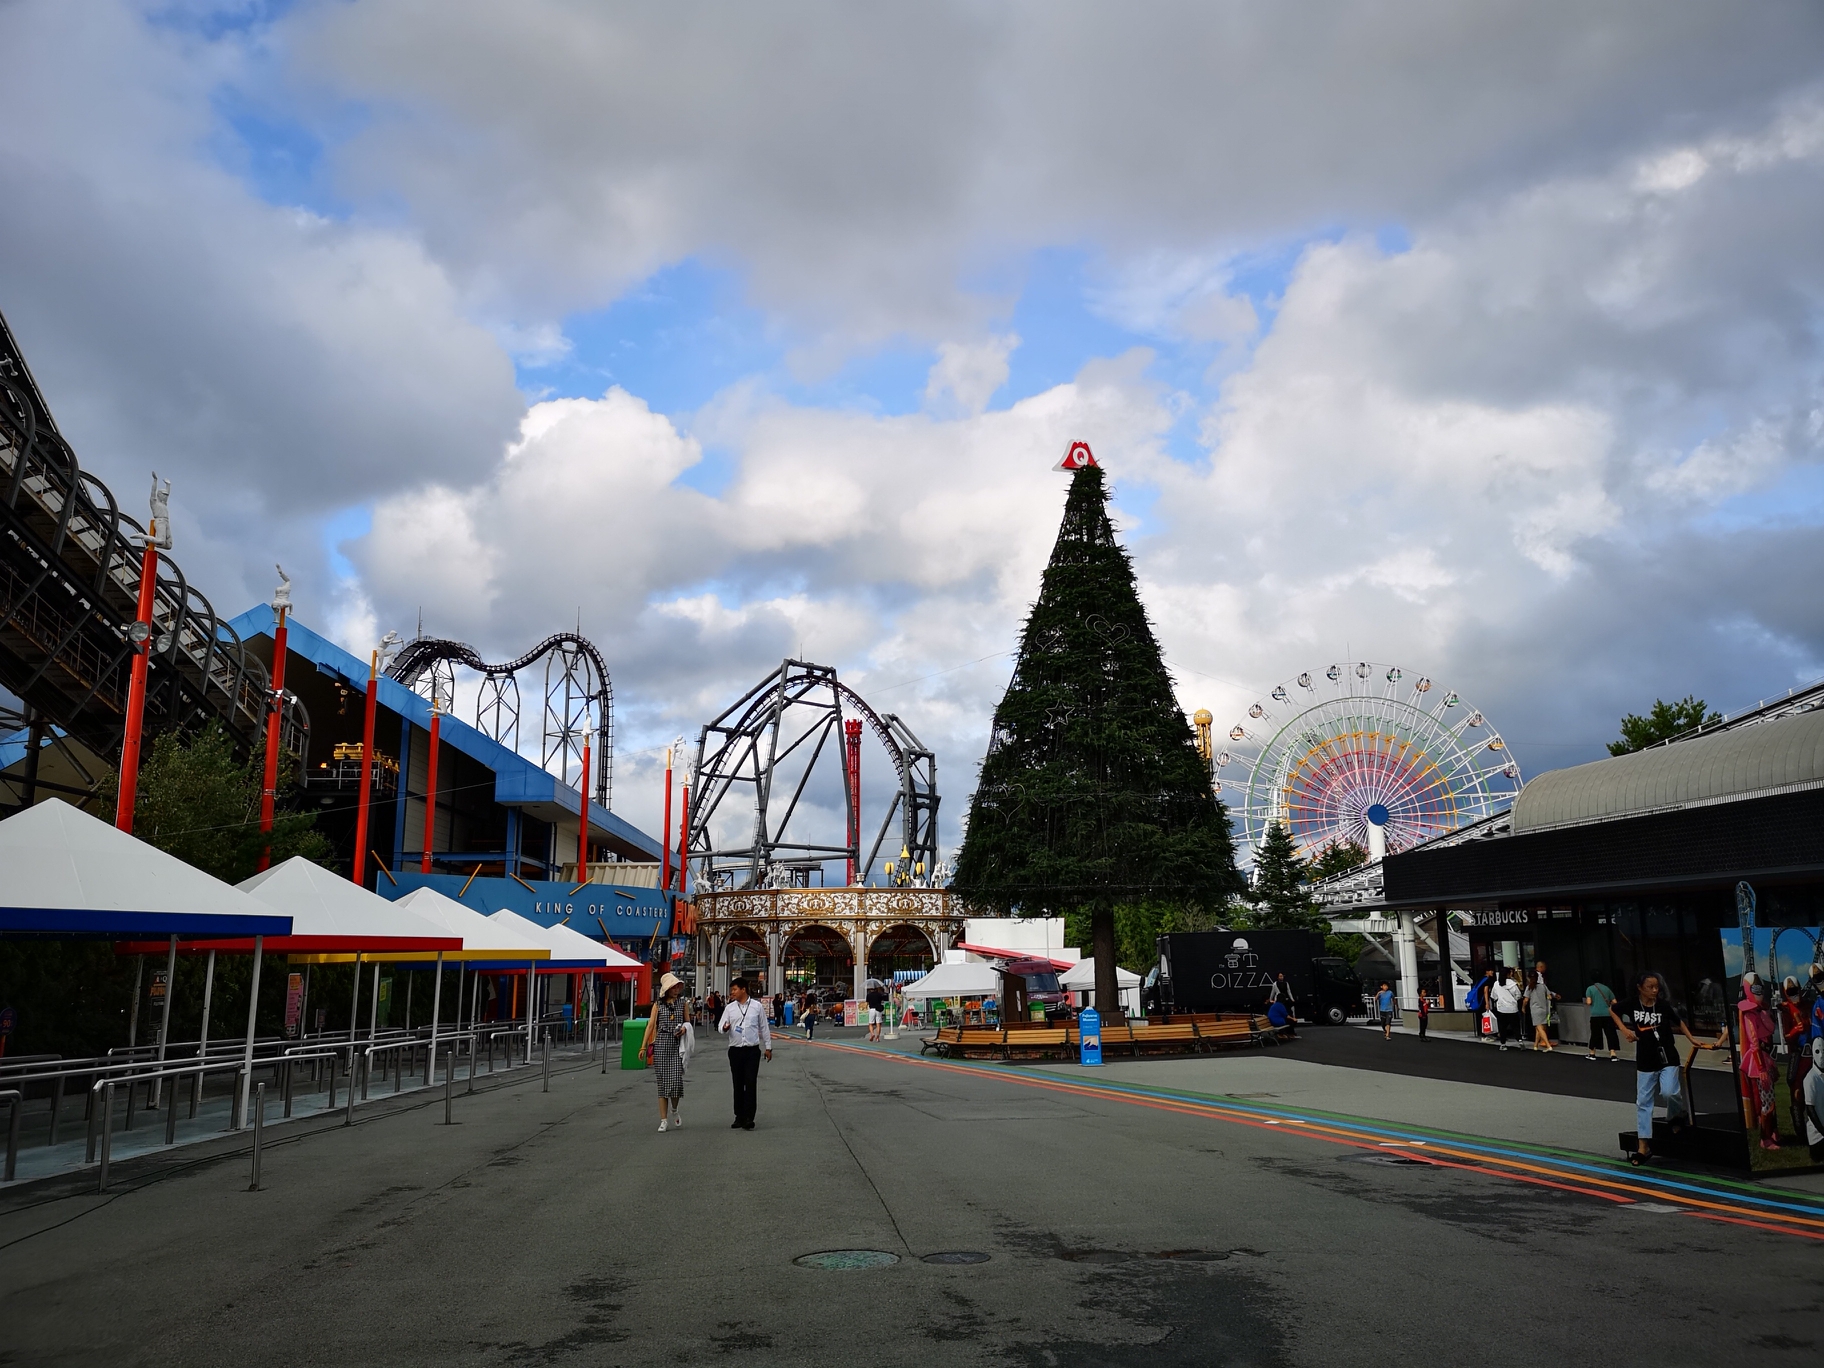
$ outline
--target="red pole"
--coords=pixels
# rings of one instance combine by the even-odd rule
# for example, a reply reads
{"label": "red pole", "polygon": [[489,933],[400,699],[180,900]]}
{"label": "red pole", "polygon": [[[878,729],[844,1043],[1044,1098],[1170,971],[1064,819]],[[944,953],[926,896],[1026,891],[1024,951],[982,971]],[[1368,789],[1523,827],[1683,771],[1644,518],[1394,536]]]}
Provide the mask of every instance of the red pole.
{"label": "red pole", "polygon": [[141,577],[135,625],[144,629],[145,637],[134,646],[118,787],[116,827],[130,834],[132,830],[140,756],[144,705],[146,692],[157,563],[157,547],[149,530],[142,558]]}
{"label": "red pole", "polygon": [[849,792],[849,845],[857,852],[848,859],[847,886],[855,887],[859,849],[860,829],[860,796],[859,781],[861,721],[856,718],[845,722],[846,763]]}
{"label": "red pole", "polygon": [[370,674],[366,690],[360,792],[358,800],[353,871],[353,881],[365,888],[365,864],[367,855],[377,702],[377,668],[379,653],[376,649],[370,658]]}
{"label": "red pole", "polygon": [[590,767],[590,744],[586,736],[582,757],[581,778],[581,799],[577,883],[586,882],[590,876],[588,867],[590,806],[589,789]]}
{"label": "red pole", "polygon": [[426,874],[432,873],[432,853],[434,834],[437,765],[440,731],[440,715],[437,700],[433,697],[433,711],[429,733],[430,738],[427,766],[427,789],[425,801],[425,823],[421,864],[421,871]]}
{"label": "red pole", "polygon": [[687,847],[689,823],[690,800],[690,789],[687,781],[681,787],[680,821],[678,831],[678,894],[681,898],[686,894],[687,860]]}
{"label": "red pole", "polygon": [[662,874],[661,891],[668,891],[671,885],[670,868],[671,851],[668,835],[671,829],[672,801],[672,764],[673,758],[672,749],[668,747],[666,753],[662,831]]}
{"label": "red pole", "polygon": [[279,756],[284,674],[287,649],[286,608],[281,606],[277,608],[266,737],[264,776],[261,803],[261,833],[265,840],[257,865],[258,870],[267,869],[270,863],[270,835],[273,828]]}

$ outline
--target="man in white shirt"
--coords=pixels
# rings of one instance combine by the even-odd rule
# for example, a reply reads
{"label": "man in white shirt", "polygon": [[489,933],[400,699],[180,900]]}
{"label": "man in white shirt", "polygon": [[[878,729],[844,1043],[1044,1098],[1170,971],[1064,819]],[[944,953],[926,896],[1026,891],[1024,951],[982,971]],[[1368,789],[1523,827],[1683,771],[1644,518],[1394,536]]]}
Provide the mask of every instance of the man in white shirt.
{"label": "man in white shirt", "polygon": [[728,1054],[733,1085],[735,1119],[731,1128],[753,1130],[757,1104],[757,1075],[762,1058],[771,1059],[771,1032],[765,1005],[750,998],[746,978],[737,977],[731,985],[731,1000],[721,1016],[719,1029],[729,1037]]}

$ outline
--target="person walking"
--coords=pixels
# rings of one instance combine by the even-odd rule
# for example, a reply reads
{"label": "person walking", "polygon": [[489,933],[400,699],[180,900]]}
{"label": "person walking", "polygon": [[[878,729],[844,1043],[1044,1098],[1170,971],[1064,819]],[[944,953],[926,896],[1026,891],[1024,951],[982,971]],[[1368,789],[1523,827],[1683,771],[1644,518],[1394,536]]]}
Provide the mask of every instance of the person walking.
{"label": "person walking", "polygon": [[1376,996],[1376,1007],[1383,1030],[1384,1040],[1390,1040],[1394,1013],[1394,996],[1389,984],[1383,980]]}
{"label": "person walking", "polygon": [[1493,968],[1484,971],[1481,977],[1471,987],[1466,998],[1466,1005],[1474,1021],[1478,1038],[1487,1040],[1491,1034],[1484,1019],[1484,1014],[1492,1010],[1489,997],[1495,978]]}
{"label": "person walking", "polygon": [[1499,1048],[1504,1052],[1508,1049],[1510,1040],[1518,1041],[1521,1036],[1521,1013],[1522,997],[1520,987],[1515,981],[1515,969],[1509,968],[1503,970],[1500,978],[1489,995],[1497,1025]]}
{"label": "person walking", "polygon": [[722,1015],[719,1029],[729,1037],[728,1054],[733,1085],[734,1119],[731,1128],[754,1130],[757,1105],[757,1077],[762,1058],[771,1061],[772,1037],[764,1005],[749,999],[746,979],[738,976],[731,985],[731,1000]]}
{"label": "person walking", "polygon": [[649,1015],[641,1050],[653,1071],[658,1094],[660,1120],[658,1132],[681,1127],[680,1106],[684,1080],[684,1060],[681,1045],[689,1024],[689,1005],[682,995],[682,981],[668,972],[661,979],[659,1000]]}
{"label": "person walking", "polygon": [[1528,974],[1526,997],[1533,1028],[1533,1044],[1536,1051],[1549,1053],[1555,1051],[1548,1033],[1553,1011],[1553,1002],[1556,997],[1549,989],[1544,974],[1544,966],[1542,961],[1536,970]]}
{"label": "person walking", "polygon": [[1618,1061],[1619,1038],[1612,1013],[1615,993],[1604,983],[1597,979],[1587,987],[1583,1000],[1589,1010],[1590,1021],[1587,1059],[1596,1060],[1599,1043],[1606,1043],[1609,1062]]}
{"label": "person walking", "polygon": [[1628,1006],[1626,1023],[1617,1017],[1616,1025],[1622,1036],[1635,1045],[1637,1072],[1637,1150],[1629,1155],[1631,1165],[1645,1165],[1651,1157],[1650,1143],[1653,1130],[1653,1109],[1656,1101],[1664,1101],[1669,1125],[1676,1131],[1688,1124],[1689,1106],[1682,1094],[1677,1036],[1682,1033],[1695,1049],[1716,1049],[1727,1043],[1727,1030],[1713,1042],[1699,1041],[1691,1032],[1664,990],[1663,981],[1656,971],[1646,971],[1635,979],[1633,1001]]}

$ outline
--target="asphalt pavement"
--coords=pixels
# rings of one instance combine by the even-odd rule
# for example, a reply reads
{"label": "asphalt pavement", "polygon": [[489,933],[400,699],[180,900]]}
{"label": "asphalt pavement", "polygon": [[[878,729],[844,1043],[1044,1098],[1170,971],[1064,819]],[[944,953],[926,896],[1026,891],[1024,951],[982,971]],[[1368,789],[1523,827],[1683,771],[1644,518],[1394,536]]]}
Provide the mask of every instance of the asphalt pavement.
{"label": "asphalt pavement", "polygon": [[[1492,1364],[1621,1357],[1710,1364],[1816,1363],[1823,1295],[1824,1222],[1741,1220],[1708,1203],[1625,1195],[1629,1169],[1590,1161],[1591,1179],[1549,1180],[1537,1165],[1417,1160],[1371,1133],[1272,1118],[1261,1069],[1320,1070],[1322,1097],[1364,1102],[1451,1083],[1260,1053],[1110,1067],[947,1066],[859,1044],[846,1032],[825,1044],[784,1040],[762,1072],[757,1130],[731,1130],[727,1063],[712,1049],[693,1063],[681,1130],[659,1135],[651,1075],[568,1061],[544,1093],[535,1069],[483,1081],[443,1127],[441,1096],[375,1101],[349,1130],[322,1119],[270,1130],[261,1192],[249,1192],[244,1139],[221,1140],[122,1163],[116,1191],[96,1197],[91,1174],[10,1188],[0,1199],[0,1363],[44,1365],[861,1363],[935,1365]],[[1229,1099],[1214,1108],[1177,1102],[1158,1088]]]}

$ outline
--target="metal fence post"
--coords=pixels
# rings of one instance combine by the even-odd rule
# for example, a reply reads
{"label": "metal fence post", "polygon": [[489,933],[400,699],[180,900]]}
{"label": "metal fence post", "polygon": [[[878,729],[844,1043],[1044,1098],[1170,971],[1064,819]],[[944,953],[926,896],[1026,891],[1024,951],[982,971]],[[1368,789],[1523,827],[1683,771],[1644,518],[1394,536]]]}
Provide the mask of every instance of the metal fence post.
{"label": "metal fence post", "polygon": [[369,1098],[369,1088],[372,1078],[374,1059],[373,1049],[371,1045],[363,1057],[361,1094],[361,1098],[365,1103]]}
{"label": "metal fence post", "polygon": [[357,1057],[351,1044],[350,1051],[350,1065],[345,1112],[344,1126],[352,1126],[357,1093],[356,1078],[358,1067]]}
{"label": "metal fence post", "polygon": [[21,1127],[21,1114],[24,1102],[24,1093],[21,1089],[0,1092],[0,1102],[9,1103],[10,1116],[8,1126],[7,1146],[4,1169],[4,1182],[14,1181],[16,1174],[17,1151],[19,1146]]}
{"label": "metal fence post", "polygon": [[254,1094],[254,1105],[255,1109],[253,1127],[252,1174],[249,1191],[259,1191],[261,1186],[261,1173],[266,1083],[261,1083],[256,1086]]}
{"label": "metal fence post", "polygon": [[97,1193],[105,1192],[108,1180],[111,1155],[111,1124],[113,1093],[115,1085],[114,1080],[107,1080],[104,1085],[103,1094],[103,1123],[100,1139],[100,1155]]}
{"label": "metal fence post", "polygon": [[102,1081],[98,1079],[89,1089],[85,1164],[94,1163],[96,1159],[97,1137],[97,1117],[99,1110],[95,1100]]}
{"label": "metal fence post", "polygon": [[49,1136],[47,1142],[48,1146],[54,1146],[58,1143],[61,1107],[64,1093],[65,1076],[59,1072],[56,1079],[52,1096],[52,1107],[50,1121]]}
{"label": "metal fence post", "polygon": [[469,1065],[466,1090],[466,1094],[473,1094],[475,1085],[475,1076],[478,1062],[477,1053],[478,1039],[472,1032],[467,1041]]}
{"label": "metal fence post", "polygon": [[177,1101],[177,1090],[174,1084],[171,1097],[166,1104],[166,1113],[165,1142],[167,1146],[175,1145],[176,1141],[177,1117],[178,1108]]}
{"label": "metal fence post", "polygon": [[325,1106],[326,1111],[334,1109],[336,1104],[336,1068],[339,1057],[336,1053],[331,1053],[328,1059],[325,1074],[327,1090],[327,1100]]}
{"label": "metal fence post", "polygon": [[551,1033],[548,1029],[544,1032],[542,1053],[543,1075],[543,1084],[542,1091],[548,1094],[550,1082]]}
{"label": "metal fence post", "polygon": [[453,1124],[452,1106],[453,1094],[454,1054],[454,1042],[452,1042],[446,1057],[444,1098],[445,1108],[445,1117],[444,1124],[448,1125]]}

